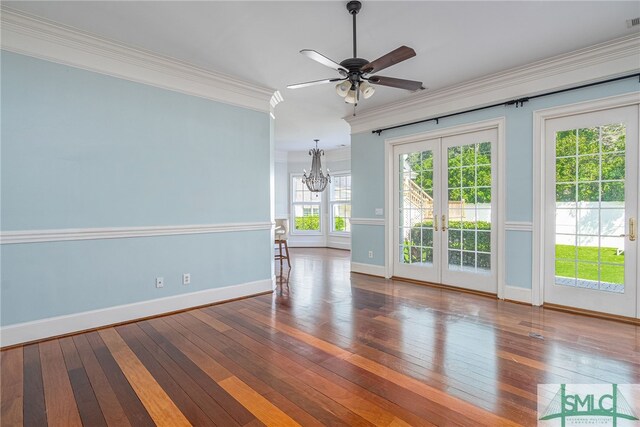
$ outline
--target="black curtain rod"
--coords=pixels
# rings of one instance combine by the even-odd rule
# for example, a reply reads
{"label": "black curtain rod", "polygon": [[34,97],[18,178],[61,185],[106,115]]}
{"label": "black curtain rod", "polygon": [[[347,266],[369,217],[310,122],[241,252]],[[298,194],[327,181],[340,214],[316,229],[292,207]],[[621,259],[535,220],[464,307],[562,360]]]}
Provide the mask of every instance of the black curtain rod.
{"label": "black curtain rod", "polygon": [[640,77],[640,73],[637,73],[614,78],[568,88],[520,98],[504,102],[471,109],[440,116],[421,120],[394,126],[373,130],[372,133],[376,133],[379,135],[385,131],[423,123],[434,121],[438,124],[441,119],[497,107],[514,105],[518,108],[523,106],[525,102],[538,98],[557,94],[612,82],[626,79],[634,77]]}

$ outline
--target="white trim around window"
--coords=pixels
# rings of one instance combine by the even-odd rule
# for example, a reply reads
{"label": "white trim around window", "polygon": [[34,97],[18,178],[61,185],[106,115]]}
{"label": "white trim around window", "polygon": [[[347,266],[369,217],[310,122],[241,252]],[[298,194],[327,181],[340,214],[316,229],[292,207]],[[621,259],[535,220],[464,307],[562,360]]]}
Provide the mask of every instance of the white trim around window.
{"label": "white trim around window", "polygon": [[[313,193],[304,186],[304,190],[296,189],[296,180],[302,181],[303,174],[295,173],[291,173],[289,178],[290,188],[290,234],[293,236],[322,236],[324,233],[323,208],[323,193]],[[296,216],[296,207],[303,207],[301,209],[317,207],[319,222],[319,226],[318,230],[297,230],[295,222]],[[317,200],[308,200],[296,201],[296,192],[304,191],[305,197],[308,193],[313,196],[317,194]]]}
{"label": "white trim around window", "polygon": [[[327,229],[330,236],[350,237],[351,233],[350,231],[333,231],[334,221],[334,214],[333,209],[334,205],[349,205],[348,211],[351,212],[351,171],[341,171],[339,172],[333,172],[331,175],[332,181],[328,190],[328,214],[327,216],[329,225]],[[332,200],[334,186],[336,183],[336,178],[341,178],[344,177],[349,177],[349,189],[348,191],[349,197],[344,199]],[[345,227],[350,227],[350,221],[351,215],[345,217]]]}
{"label": "white trim around window", "polygon": [[[640,92],[633,92],[621,95],[534,111],[533,116],[533,129],[534,153],[533,176],[534,180],[533,205],[534,210],[533,227],[532,301],[532,305],[542,305],[544,301],[544,266],[545,244],[545,225],[544,220],[546,207],[545,202],[545,178],[544,169],[547,143],[545,139],[546,125],[547,120],[572,115],[587,113],[608,109],[640,104]],[[638,254],[637,265],[640,265],[640,250]],[[640,293],[638,293],[638,306],[640,306]]]}

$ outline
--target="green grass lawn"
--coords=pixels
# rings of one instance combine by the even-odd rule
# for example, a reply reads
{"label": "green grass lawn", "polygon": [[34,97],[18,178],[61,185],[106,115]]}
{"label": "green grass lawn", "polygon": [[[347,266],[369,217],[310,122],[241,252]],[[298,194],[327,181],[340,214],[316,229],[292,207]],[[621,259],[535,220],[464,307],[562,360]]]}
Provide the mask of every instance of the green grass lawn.
{"label": "green grass lawn", "polygon": [[[600,261],[604,263],[611,263],[619,265],[600,265],[601,273],[600,281],[604,282],[624,284],[624,254],[616,255],[616,249],[603,247],[601,249],[601,257]],[[578,247],[577,255],[578,267],[578,278],[597,281],[599,279],[598,274],[598,247]],[[556,275],[566,277],[576,277],[575,273],[576,263],[572,260],[576,259],[576,247],[569,245],[556,245]]]}

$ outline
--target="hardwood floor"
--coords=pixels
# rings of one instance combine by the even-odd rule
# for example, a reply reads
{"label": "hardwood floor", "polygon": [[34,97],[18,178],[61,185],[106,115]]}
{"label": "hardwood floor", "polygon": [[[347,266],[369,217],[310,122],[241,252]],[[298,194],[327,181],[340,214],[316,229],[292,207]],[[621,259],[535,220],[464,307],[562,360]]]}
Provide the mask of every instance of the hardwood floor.
{"label": "hardwood floor", "polygon": [[[422,426],[435,425],[489,426],[536,425],[536,384],[541,383],[640,383],[639,326],[521,305],[463,293],[349,273],[349,252],[320,249],[291,249],[292,268],[288,280],[286,266],[275,293],[7,350],[1,352],[1,425],[171,426],[344,425]],[[530,338],[529,332],[543,334],[544,340]]]}

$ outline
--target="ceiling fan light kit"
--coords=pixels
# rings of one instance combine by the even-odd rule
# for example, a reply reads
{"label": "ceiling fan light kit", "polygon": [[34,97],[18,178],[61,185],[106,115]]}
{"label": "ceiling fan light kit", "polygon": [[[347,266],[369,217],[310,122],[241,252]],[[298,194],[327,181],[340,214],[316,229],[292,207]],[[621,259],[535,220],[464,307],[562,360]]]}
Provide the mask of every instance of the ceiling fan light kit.
{"label": "ceiling fan light kit", "polygon": [[364,99],[368,99],[369,98],[373,95],[375,91],[375,87],[368,82],[365,81],[360,84],[359,88],[361,93],[362,93]]}
{"label": "ceiling fan light kit", "polygon": [[317,62],[338,72],[340,77],[302,83],[286,86],[290,89],[296,89],[316,85],[337,82],[336,89],[337,94],[345,99],[346,103],[357,105],[361,93],[364,100],[369,98],[375,93],[375,88],[372,84],[385,86],[413,91],[424,88],[422,82],[388,77],[371,75],[384,69],[417,55],[413,49],[406,46],[402,46],[371,62],[365,59],[357,57],[356,18],[362,6],[361,2],[353,0],[347,3],[346,8],[353,18],[353,56],[338,63],[313,50],[303,49],[300,53]]}
{"label": "ceiling fan light kit", "polygon": [[338,95],[342,97],[346,97],[352,85],[349,81],[346,80],[339,83],[336,86],[336,91]]}

